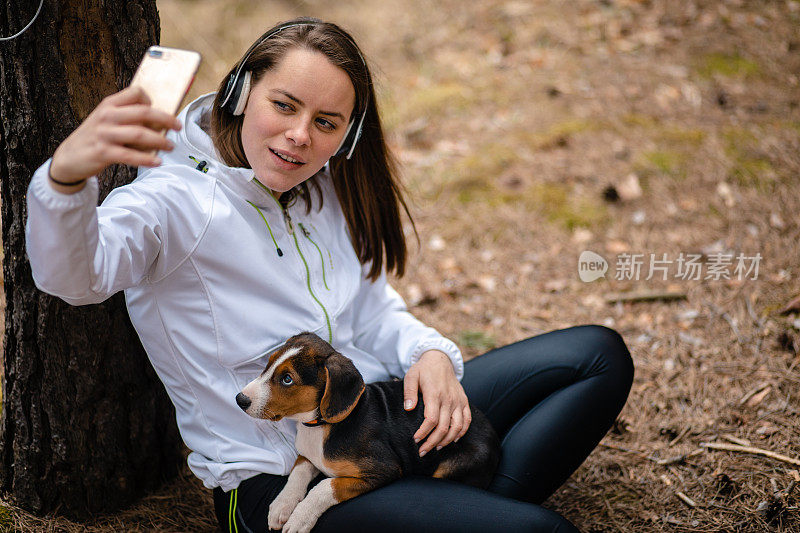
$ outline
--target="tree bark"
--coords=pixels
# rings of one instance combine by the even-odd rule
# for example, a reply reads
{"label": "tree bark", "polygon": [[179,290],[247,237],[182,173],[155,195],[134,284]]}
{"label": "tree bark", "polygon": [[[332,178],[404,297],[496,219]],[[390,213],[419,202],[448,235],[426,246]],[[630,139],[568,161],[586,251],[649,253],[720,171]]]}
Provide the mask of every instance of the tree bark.
{"label": "tree bark", "polygon": [[[181,459],[173,407],[151,367],[128,317],[122,293],[97,306],[73,307],[35,289],[25,251],[26,189],[33,172],[104,97],[126,86],[147,47],[159,41],[160,29],[155,0],[46,0],[38,18],[28,31],[13,41],[0,42],[0,166],[6,310],[2,417],[0,421],[0,490],[10,495],[16,505],[38,514],[58,512],[76,519],[120,508],[175,474]],[[38,6],[37,0],[7,0],[0,14],[0,32],[5,36],[18,32],[32,18]],[[101,175],[101,196],[134,178],[136,170],[121,166],[108,169]]]}

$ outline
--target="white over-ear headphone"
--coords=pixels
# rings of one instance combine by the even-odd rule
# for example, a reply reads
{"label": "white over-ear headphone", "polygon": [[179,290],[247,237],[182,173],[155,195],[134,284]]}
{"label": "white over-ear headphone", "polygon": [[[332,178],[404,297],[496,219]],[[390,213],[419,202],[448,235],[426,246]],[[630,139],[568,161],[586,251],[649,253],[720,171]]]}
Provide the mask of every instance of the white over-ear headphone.
{"label": "white over-ear headphone", "polygon": [[[292,22],[277,27],[263,36],[251,46],[239,64],[236,70],[229,78],[220,107],[237,117],[244,112],[250,92],[252,75],[251,71],[242,71],[246,62],[257,46],[276,34],[285,29],[298,26],[319,24],[317,22]],[[367,94],[355,133],[351,137],[350,133],[356,117],[351,118],[341,142],[334,155],[340,155],[346,153],[346,158],[350,159],[360,136],[368,105],[369,94]],[[367,66],[355,42],[347,36],[355,48],[366,70]]]}

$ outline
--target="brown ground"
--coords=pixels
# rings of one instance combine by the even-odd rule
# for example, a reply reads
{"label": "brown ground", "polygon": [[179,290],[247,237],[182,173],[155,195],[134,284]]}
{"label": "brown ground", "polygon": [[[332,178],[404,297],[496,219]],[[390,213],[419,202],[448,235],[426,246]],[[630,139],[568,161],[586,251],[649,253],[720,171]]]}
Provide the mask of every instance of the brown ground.
{"label": "brown ground", "polygon": [[[637,373],[629,401],[615,427],[577,472],[545,505],[562,513],[585,531],[800,531],[795,482],[800,481],[799,328],[798,311],[782,316],[779,311],[800,291],[800,270],[795,266],[800,160],[800,1],[594,0],[387,2],[301,0],[280,2],[189,0],[161,0],[163,44],[198,49],[206,60],[192,94],[211,91],[240,51],[273,22],[304,14],[332,20],[352,30],[378,74],[383,115],[404,171],[421,240],[406,278],[396,283],[418,316],[458,342],[470,358],[492,347],[552,329],[588,322],[611,325],[624,336],[633,354]],[[20,531],[214,531],[210,496],[187,471],[183,477],[129,510],[85,526],[58,519],[39,521],[9,507]],[[578,255],[592,249],[610,262],[606,278],[586,284],[578,278]],[[684,299],[607,303],[610,292],[677,291]],[[616,280],[618,261],[626,254],[644,254],[640,279]],[[739,443],[781,454],[792,460],[704,448],[701,443]],[[700,281],[677,276],[679,254],[702,254]],[[735,257],[762,255],[757,276],[737,276]],[[672,261],[664,281],[660,272],[647,281],[650,254]],[[704,279],[727,253],[733,256],[726,279]],[[641,196],[626,181],[639,182]]]}

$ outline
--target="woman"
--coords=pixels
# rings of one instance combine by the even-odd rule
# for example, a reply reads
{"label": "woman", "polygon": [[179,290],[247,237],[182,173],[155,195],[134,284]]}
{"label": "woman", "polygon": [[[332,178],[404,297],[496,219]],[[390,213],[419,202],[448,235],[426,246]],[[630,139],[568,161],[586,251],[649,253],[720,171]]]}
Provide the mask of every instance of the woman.
{"label": "woman", "polygon": [[[369,69],[351,36],[335,25],[304,17],[278,25],[255,42],[214,93],[195,100],[176,119],[152,109],[144,93],[129,88],[105,99],[35,174],[29,188],[28,251],[37,287],[76,305],[99,302],[124,289],[129,313],[151,361],[175,405],[179,430],[191,452],[188,466],[213,492],[218,519],[224,531],[266,531],[268,505],[281,489],[295,459],[293,422],[254,421],[237,407],[234,396],[265,366],[265,355],[299,330],[314,331],[353,360],[366,382],[404,377],[406,409],[413,409],[419,391],[424,399],[426,420],[416,433],[421,455],[461,437],[470,425],[469,401],[486,413],[503,441],[503,458],[489,492],[437,479],[405,479],[336,506],[322,516],[315,531],[375,530],[450,531],[576,531],[566,519],[538,505],[572,473],[605,434],[626,400],[633,373],[630,355],[619,335],[605,328],[588,326],[553,332],[497,349],[464,365],[457,346],[410,315],[396,292],[386,283],[386,271],[402,276],[407,255],[399,212],[406,209],[382,132]],[[98,208],[96,174],[112,162],[141,166],[134,183],[114,190]],[[149,128],[170,128],[166,139]],[[161,149],[163,161],[151,153]]]}

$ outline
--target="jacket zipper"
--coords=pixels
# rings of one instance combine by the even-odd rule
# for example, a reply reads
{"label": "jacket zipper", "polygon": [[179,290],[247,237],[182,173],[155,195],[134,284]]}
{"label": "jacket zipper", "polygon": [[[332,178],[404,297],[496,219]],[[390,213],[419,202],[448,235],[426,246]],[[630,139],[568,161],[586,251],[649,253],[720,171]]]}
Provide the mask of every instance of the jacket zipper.
{"label": "jacket zipper", "polygon": [[[329,261],[329,265],[330,271],[334,271],[334,264],[333,262],[331,253],[328,247],[323,243],[322,244],[324,248],[325,246],[325,253],[327,254]],[[313,223],[314,222],[309,222],[311,229],[312,230],[318,234],[320,234],[319,230],[316,227]]]}
{"label": "jacket zipper", "polygon": [[[332,329],[328,313],[325,307],[312,290],[311,285],[311,275],[309,266],[300,248],[297,235],[291,232],[297,250],[305,267],[307,276],[307,288],[312,297],[320,306],[324,314],[328,330],[328,342],[332,344]],[[292,222],[288,219],[290,224]]]}
{"label": "jacket zipper", "polygon": [[[288,233],[292,236],[297,250],[304,265],[306,273],[307,288],[312,298],[315,300],[322,310],[325,318],[328,332],[328,342],[332,344],[332,328],[329,315],[324,305],[315,294],[311,286],[311,274],[309,266],[300,248],[298,239],[295,233],[291,217],[287,210],[280,203],[274,196],[270,190],[254,178],[255,183],[259,185],[276,203],[281,210],[286,224]],[[324,280],[324,264],[323,262],[323,282]],[[327,289],[327,282],[325,284]],[[300,227],[303,228],[301,223]]]}
{"label": "jacket zipper", "polygon": [[331,290],[330,289],[327,284],[325,273],[325,266],[324,257],[321,250],[314,240],[311,238],[309,230],[301,223],[297,223],[307,240],[311,242],[317,250],[320,256],[321,264],[322,268],[323,282],[327,290]]}

